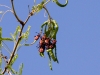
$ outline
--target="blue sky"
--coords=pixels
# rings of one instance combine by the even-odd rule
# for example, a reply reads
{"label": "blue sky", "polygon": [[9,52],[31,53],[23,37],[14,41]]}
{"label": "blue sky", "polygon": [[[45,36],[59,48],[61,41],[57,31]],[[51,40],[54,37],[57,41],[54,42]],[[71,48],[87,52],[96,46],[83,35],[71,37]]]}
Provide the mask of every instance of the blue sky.
{"label": "blue sky", "polygon": [[[48,9],[53,19],[54,19],[58,22],[59,26],[59,30],[57,36],[57,53],[59,61],[59,64],[52,62],[53,70],[54,71],[50,71],[48,64],[49,62],[47,56],[45,52],[45,58],[41,58],[39,55],[38,50],[36,47],[38,43],[38,41],[35,45],[28,47],[23,47],[18,51],[19,56],[16,62],[13,67],[13,69],[14,67],[17,71],[19,66],[22,61],[24,64],[23,75],[100,75],[100,12],[99,14],[100,10],[100,0],[69,0],[69,1],[68,5],[64,8],[59,7],[54,3],[50,2],[47,6]],[[39,32],[41,24],[49,18],[45,17],[44,16],[44,10],[41,11],[41,12],[31,17],[29,21],[27,23],[24,29],[25,32],[29,24],[30,25],[31,25],[30,35],[28,40],[28,44],[32,42],[34,37],[36,34],[35,32]],[[19,24],[12,13],[8,12],[4,17],[0,25],[3,29],[3,37],[11,37],[10,34],[11,32],[12,34],[15,30],[15,29]],[[28,5],[30,5],[30,9],[33,5],[33,0],[14,0],[16,11],[19,17],[24,21],[28,15]],[[0,4],[4,4],[10,7],[11,7],[10,1],[2,0],[0,0]],[[5,42],[9,47],[12,51],[13,47],[13,43]],[[4,11],[8,9],[4,7],[0,7],[0,11],[2,10]],[[64,0],[59,0],[59,2],[63,3],[66,1]],[[6,51],[4,51],[5,55],[8,54]],[[37,0],[37,4],[41,1]]]}

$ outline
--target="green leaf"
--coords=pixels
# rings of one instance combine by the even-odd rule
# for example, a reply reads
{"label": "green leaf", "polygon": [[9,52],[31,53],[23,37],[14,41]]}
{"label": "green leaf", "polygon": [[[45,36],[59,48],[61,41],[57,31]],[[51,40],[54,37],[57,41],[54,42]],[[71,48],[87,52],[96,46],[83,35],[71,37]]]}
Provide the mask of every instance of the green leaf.
{"label": "green leaf", "polygon": [[26,44],[23,46],[30,46],[30,44]]}
{"label": "green leaf", "polygon": [[28,39],[29,34],[31,26],[28,26],[28,28],[26,32],[22,34],[22,38],[26,40]]}
{"label": "green leaf", "polygon": [[52,70],[52,66],[51,59],[49,52],[47,52],[49,59],[49,64],[50,70]]}
{"label": "green leaf", "polygon": [[18,74],[17,73],[11,66],[12,65],[8,65],[7,68],[9,70],[14,74]]}
{"label": "green leaf", "polygon": [[2,40],[6,40],[13,41],[12,38],[2,38]]}
{"label": "green leaf", "polygon": [[15,62],[18,57],[18,54],[16,54],[13,58],[10,64],[12,66],[14,62]]}
{"label": "green leaf", "polygon": [[15,38],[13,34],[11,32],[10,34],[13,40],[15,40]]}
{"label": "green leaf", "polygon": [[11,36],[13,41],[16,43],[16,39],[18,35],[18,34],[21,30],[21,27],[18,25],[14,33],[15,34],[10,33]]}
{"label": "green leaf", "polygon": [[58,30],[58,25],[56,21],[54,20],[52,20],[51,23],[53,26],[53,30],[52,28],[51,32],[50,36],[51,34],[51,38],[56,39],[56,37]]}
{"label": "green leaf", "polygon": [[66,3],[64,4],[59,3],[58,0],[53,0],[53,2],[55,2],[58,6],[63,7],[64,7],[68,4],[68,0],[66,0]]}
{"label": "green leaf", "polygon": [[52,49],[48,49],[47,51],[50,55],[55,63],[55,61],[57,61],[56,57],[55,57],[53,52]]}
{"label": "green leaf", "polygon": [[12,33],[10,33],[11,36],[13,41],[14,41],[15,44],[16,42],[15,38]]}
{"label": "green leaf", "polygon": [[36,11],[38,13],[41,9],[42,11],[43,6],[46,1],[47,0],[43,0],[40,4],[37,5],[32,7],[33,12],[35,9],[35,13]]}
{"label": "green leaf", "polygon": [[53,38],[56,39],[56,35],[58,31],[58,25],[56,21],[54,19],[53,22],[55,26],[55,32]]}
{"label": "green leaf", "polygon": [[53,37],[55,33],[55,26],[53,22],[52,23],[52,19],[50,24],[49,22],[49,31],[50,29],[49,37],[52,38],[53,38]]}
{"label": "green leaf", "polygon": [[41,29],[48,24],[48,21],[46,21],[41,25]]}
{"label": "green leaf", "polygon": [[[45,28],[44,27],[44,32],[48,38],[49,35],[51,30],[49,28],[49,21],[45,21],[41,26],[41,29],[42,31],[44,26]],[[47,28],[48,28],[48,29],[47,30]]]}
{"label": "green leaf", "polygon": [[40,56],[43,57],[44,57],[44,53],[40,53]]}
{"label": "green leaf", "polygon": [[24,46],[30,46],[34,44],[34,42],[35,44],[37,40],[35,40],[30,44],[24,44]]}
{"label": "green leaf", "polygon": [[22,75],[23,68],[24,64],[22,63],[19,68],[19,70],[18,75]]}
{"label": "green leaf", "polygon": [[57,53],[56,44],[54,49],[55,53],[55,56],[57,60],[57,63],[59,63],[57,56]]}
{"label": "green leaf", "polygon": [[18,34],[21,30],[21,27],[18,25],[16,29],[16,30],[13,35],[15,39],[16,39],[16,38]]}
{"label": "green leaf", "polygon": [[49,37],[51,29],[50,31],[49,27],[48,29],[45,33],[47,37]]}
{"label": "green leaf", "polygon": [[0,50],[2,47],[2,41],[6,40],[7,41],[14,41],[10,38],[3,38],[2,35],[2,28],[0,26]]}
{"label": "green leaf", "polygon": [[44,33],[46,33],[47,28],[47,24],[46,26],[45,24]]}

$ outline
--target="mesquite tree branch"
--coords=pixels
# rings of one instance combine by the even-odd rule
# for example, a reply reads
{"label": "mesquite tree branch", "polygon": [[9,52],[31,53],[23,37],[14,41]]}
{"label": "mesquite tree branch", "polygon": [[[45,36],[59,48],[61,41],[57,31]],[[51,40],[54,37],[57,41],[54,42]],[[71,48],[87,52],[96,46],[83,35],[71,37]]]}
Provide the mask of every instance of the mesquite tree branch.
{"label": "mesquite tree branch", "polygon": [[[15,9],[14,10],[14,5],[13,1],[15,0],[9,0],[11,1],[12,9],[14,15],[17,20],[21,25],[22,26],[21,29],[20,34],[19,34],[17,42],[13,49],[12,54],[11,52],[10,59],[9,58],[8,62],[3,71],[2,74],[5,74],[7,71],[8,64],[9,66],[14,56],[17,49],[19,43],[22,37],[22,32],[25,25],[28,21],[30,17],[34,14],[34,11],[31,11],[25,21],[25,22],[19,19],[18,14],[17,16]],[[45,6],[50,0],[48,0],[44,5],[43,7],[46,11],[48,15],[49,20],[51,21],[51,18],[49,13]]]}
{"label": "mesquite tree branch", "polygon": [[3,72],[1,73],[4,74],[6,72],[8,64],[9,66],[14,56],[19,43],[21,39],[21,36],[24,26],[22,26],[20,34],[17,42],[14,48],[9,60],[8,63],[5,68]]}
{"label": "mesquite tree branch", "polygon": [[22,26],[18,39],[18,40],[14,48],[9,60],[8,63],[5,68],[3,72],[2,73],[3,75],[6,71],[7,69],[7,67],[11,62],[14,56],[17,49],[19,43],[22,37],[21,37],[23,29],[25,25],[25,23],[19,19],[15,11],[14,7],[13,0],[11,0],[12,7],[14,14],[14,15],[18,21],[18,23],[19,21]]}
{"label": "mesquite tree branch", "polygon": [[48,17],[51,23],[51,19],[52,19],[49,13],[49,12],[45,6],[42,7],[46,10],[46,11],[48,15]]}
{"label": "mesquite tree branch", "polygon": [[24,22],[20,20],[15,11],[14,6],[13,0],[11,0],[11,2],[13,13],[16,18],[18,21],[18,23],[19,21],[21,25],[24,25]]}

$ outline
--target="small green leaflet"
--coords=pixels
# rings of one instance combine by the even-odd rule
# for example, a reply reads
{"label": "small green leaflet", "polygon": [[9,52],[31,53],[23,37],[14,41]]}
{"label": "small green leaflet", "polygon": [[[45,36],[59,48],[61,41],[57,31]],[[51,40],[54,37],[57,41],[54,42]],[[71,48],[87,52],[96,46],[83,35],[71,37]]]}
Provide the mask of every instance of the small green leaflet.
{"label": "small green leaflet", "polygon": [[58,31],[58,25],[56,21],[54,20],[52,20],[52,22],[54,26],[55,29],[53,29],[54,34],[53,32],[52,37],[54,39],[56,39],[56,35]]}
{"label": "small green leaflet", "polygon": [[45,21],[41,26],[41,30],[42,30],[44,26],[48,24],[48,21]]}
{"label": "small green leaflet", "polygon": [[18,34],[21,30],[21,27],[18,25],[16,29],[16,30],[13,35],[14,39],[15,41]]}
{"label": "small green leaflet", "polygon": [[26,40],[28,39],[29,34],[31,26],[28,26],[28,28],[26,32],[22,34],[22,38]]}
{"label": "small green leaflet", "polygon": [[55,56],[57,60],[57,63],[59,63],[57,56],[57,53],[56,44],[54,49],[55,53],[54,51],[55,55]]}
{"label": "small green leaflet", "polygon": [[49,59],[49,64],[50,70],[52,70],[52,66],[51,59],[49,52],[47,52]]}
{"label": "small green leaflet", "polygon": [[44,33],[46,34],[47,38],[48,36],[54,39],[56,39],[56,35],[58,31],[58,25],[56,21],[55,20],[51,20],[51,23],[48,22],[50,21],[46,21],[41,25],[41,29],[42,31],[45,26]]}
{"label": "small green leaflet", "polygon": [[14,62],[15,62],[18,57],[18,54],[16,54],[13,58],[10,64],[12,66]]}
{"label": "small green leaflet", "polygon": [[[41,26],[41,29],[42,31],[45,26],[44,32],[46,35],[48,37],[50,33],[49,26],[49,21],[48,20],[44,22]],[[47,30],[47,28],[48,28],[48,29]]]}
{"label": "small green leaflet", "polygon": [[13,74],[17,74],[17,72],[10,66],[12,65],[8,65],[7,68],[7,69],[13,73]]}
{"label": "small green leaflet", "polygon": [[0,49],[2,46],[2,41],[14,41],[10,38],[3,38],[2,35],[2,28],[0,26]]}
{"label": "small green leaflet", "polygon": [[35,13],[36,11],[37,13],[43,8],[44,4],[46,1],[47,0],[43,0],[40,4],[37,5],[32,7],[33,12],[35,9]]}
{"label": "small green leaflet", "polygon": [[22,75],[23,68],[24,64],[22,63],[19,68],[18,75]]}
{"label": "small green leaflet", "polygon": [[[13,35],[12,33],[11,35],[13,39],[13,40],[15,44],[17,39],[19,32],[20,34],[21,29],[20,25],[19,27],[18,25],[15,31]],[[28,26],[28,27],[25,33],[22,33],[22,37],[19,43],[24,39],[25,40],[29,39],[28,38],[31,26]],[[21,46],[21,44],[18,45]]]}
{"label": "small green leaflet", "polygon": [[57,61],[56,57],[55,57],[52,49],[47,49],[49,50],[45,50],[50,54],[50,56],[53,60],[54,62]]}
{"label": "small green leaflet", "polygon": [[35,40],[30,44],[24,44],[24,46],[30,46],[34,44],[34,42],[35,44],[37,40]]}
{"label": "small green leaflet", "polygon": [[59,3],[58,0],[53,0],[53,2],[55,2],[58,6],[63,7],[64,7],[68,4],[68,0],[66,0],[66,3],[64,4]]}
{"label": "small green leaflet", "polygon": [[10,33],[14,42],[16,43],[16,41],[18,34],[21,30],[21,27],[18,25],[14,33],[15,34]]}
{"label": "small green leaflet", "polygon": [[44,53],[40,53],[40,56],[43,57],[44,57]]}

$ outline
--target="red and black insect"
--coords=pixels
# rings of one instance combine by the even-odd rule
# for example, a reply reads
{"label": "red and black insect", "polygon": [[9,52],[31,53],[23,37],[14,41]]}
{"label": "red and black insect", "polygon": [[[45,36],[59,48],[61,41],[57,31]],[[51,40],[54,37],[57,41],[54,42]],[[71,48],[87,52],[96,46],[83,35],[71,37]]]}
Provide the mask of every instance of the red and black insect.
{"label": "red and black insect", "polygon": [[41,48],[39,48],[39,52],[42,53],[44,53],[45,49],[44,50],[41,46]]}
{"label": "red and black insect", "polygon": [[34,40],[38,40],[40,38],[41,34],[39,32],[38,35],[34,36]]}
{"label": "red and black insect", "polygon": [[51,39],[50,38],[46,38],[45,40],[45,44],[48,45],[50,44]]}
{"label": "red and black insect", "polygon": [[38,40],[40,36],[40,34],[39,34],[35,36],[34,39],[34,40]]}
{"label": "red and black insect", "polygon": [[56,44],[57,40],[56,42],[56,39],[53,39],[52,42],[53,45]]}
{"label": "red and black insect", "polygon": [[44,40],[46,40],[47,37],[46,34],[44,34],[41,39]]}
{"label": "red and black insect", "polygon": [[44,53],[45,49],[47,50],[50,49],[54,49],[57,41],[55,40],[57,39],[53,39],[46,36],[46,34],[43,34],[42,37],[40,33],[37,34],[39,35],[36,35],[34,39],[37,40],[40,38],[39,43],[39,47],[38,48],[40,53]]}

